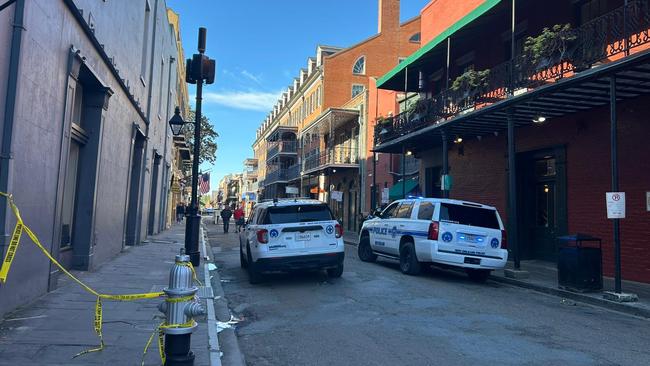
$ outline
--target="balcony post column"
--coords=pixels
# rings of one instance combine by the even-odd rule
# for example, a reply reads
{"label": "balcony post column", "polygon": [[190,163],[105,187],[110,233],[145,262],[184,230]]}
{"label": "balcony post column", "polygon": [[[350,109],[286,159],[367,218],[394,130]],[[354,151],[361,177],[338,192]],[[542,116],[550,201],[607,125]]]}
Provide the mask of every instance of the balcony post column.
{"label": "balcony post column", "polygon": [[405,182],[405,167],[406,147],[404,143],[402,146],[401,166],[401,170],[402,190],[402,199],[406,199]]}
{"label": "balcony post column", "polygon": [[[616,97],[616,77],[612,75],[610,82],[610,138],[611,160],[611,174],[612,192],[619,192],[618,173],[617,142],[617,120]],[[614,218],[613,221],[614,258],[615,262],[615,292],[620,295],[621,292],[621,256],[620,233],[620,219]]]}
{"label": "balcony post column", "polygon": [[377,198],[376,175],[376,152],[373,151],[372,160],[373,158],[372,171],[372,181],[371,194],[370,213],[374,212],[374,210],[377,204],[376,200]]}
{"label": "balcony post column", "polygon": [[[448,174],[448,141],[447,136],[444,130],[441,132],[442,144],[442,171],[441,173],[443,177],[441,183],[443,182]],[[444,198],[449,198],[449,191],[445,185],[441,184],[442,196]]]}
{"label": "balcony post column", "polygon": [[449,89],[450,71],[450,55],[451,39],[449,36],[447,39],[446,62],[445,74],[446,72],[445,79],[445,89]]}
{"label": "balcony post column", "polygon": [[508,212],[508,225],[509,229],[508,236],[508,244],[512,249],[515,271],[519,271],[520,269],[519,243],[518,238],[518,227],[517,223],[518,219],[517,212],[517,200],[516,177],[516,159],[515,136],[515,126],[514,117],[512,109],[508,109],[507,114],[507,127],[508,149],[508,199],[509,203]]}

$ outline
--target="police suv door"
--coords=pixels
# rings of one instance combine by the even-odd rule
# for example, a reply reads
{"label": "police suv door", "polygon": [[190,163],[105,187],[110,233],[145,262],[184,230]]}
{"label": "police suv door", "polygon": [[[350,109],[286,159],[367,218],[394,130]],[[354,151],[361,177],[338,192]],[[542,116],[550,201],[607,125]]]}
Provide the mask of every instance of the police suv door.
{"label": "police suv door", "polygon": [[369,229],[370,241],[372,249],[381,252],[386,252],[386,242],[389,238],[388,231],[388,222],[392,217],[395,213],[398,206],[399,206],[399,202],[394,202],[384,209],[378,219],[374,219]]}
{"label": "police suv door", "polygon": [[402,236],[406,233],[410,232],[410,226],[412,222],[410,218],[413,210],[414,202],[413,200],[402,201],[393,218],[389,219],[388,228],[387,253],[394,255],[399,255],[399,246]]}

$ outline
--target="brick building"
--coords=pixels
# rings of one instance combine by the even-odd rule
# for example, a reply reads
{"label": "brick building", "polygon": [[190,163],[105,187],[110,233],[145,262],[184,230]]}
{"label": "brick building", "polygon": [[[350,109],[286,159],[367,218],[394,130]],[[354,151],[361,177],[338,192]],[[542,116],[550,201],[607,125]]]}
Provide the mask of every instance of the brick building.
{"label": "brick building", "polygon": [[[650,89],[650,36],[650,3],[645,0],[515,2],[494,0],[453,2],[437,0],[423,9],[421,34],[428,42],[417,52],[377,81],[378,88],[409,93],[415,102],[375,129],[374,140],[376,152],[402,154],[408,150],[420,159],[419,185],[426,196],[443,196],[492,204],[500,210],[508,225],[511,255],[516,261],[528,259],[553,260],[557,258],[557,237],[571,233],[587,233],[603,239],[603,260],[605,275],[615,274],[614,224],[606,216],[605,192],[616,191],[626,192],[627,214],[620,222],[620,259],[623,279],[650,283],[650,228],[650,209],[646,200],[650,185],[650,148],[646,141],[650,128],[646,122]],[[441,175],[452,176],[451,190],[440,190]]]}
{"label": "brick building", "polygon": [[[259,184],[264,186],[265,198],[282,197],[286,194],[281,190],[287,185],[299,187],[302,195],[309,195],[329,203],[346,230],[358,230],[359,214],[364,210],[366,177],[365,172],[367,146],[365,137],[368,130],[368,88],[370,79],[382,75],[419,48],[420,40],[420,25],[419,16],[400,24],[400,0],[379,0],[378,34],[347,48],[318,47],[316,57],[308,59],[307,66],[282,97],[259,131],[254,148],[260,156],[259,147],[266,143],[266,170]],[[332,199],[331,191],[336,191],[337,200]],[[279,181],[282,185],[272,186]],[[293,140],[297,141],[294,149]]]}

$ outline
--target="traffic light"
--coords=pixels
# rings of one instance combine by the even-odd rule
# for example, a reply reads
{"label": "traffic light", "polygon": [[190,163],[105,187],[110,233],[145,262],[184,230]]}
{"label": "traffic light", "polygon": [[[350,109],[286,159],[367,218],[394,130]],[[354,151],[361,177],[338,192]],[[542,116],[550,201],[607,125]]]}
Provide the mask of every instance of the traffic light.
{"label": "traffic light", "polygon": [[200,80],[205,81],[206,84],[211,84],[214,82],[216,65],[215,60],[210,59],[209,57],[202,54],[194,54],[192,59],[186,59],[186,83],[195,84]]}

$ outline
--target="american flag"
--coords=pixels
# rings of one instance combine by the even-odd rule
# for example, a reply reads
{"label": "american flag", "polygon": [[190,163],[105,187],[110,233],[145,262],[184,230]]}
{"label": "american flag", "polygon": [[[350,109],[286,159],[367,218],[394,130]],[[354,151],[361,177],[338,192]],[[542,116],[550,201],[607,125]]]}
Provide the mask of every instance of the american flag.
{"label": "american flag", "polygon": [[200,179],[199,190],[201,194],[207,194],[210,190],[210,177],[209,173],[202,173]]}

